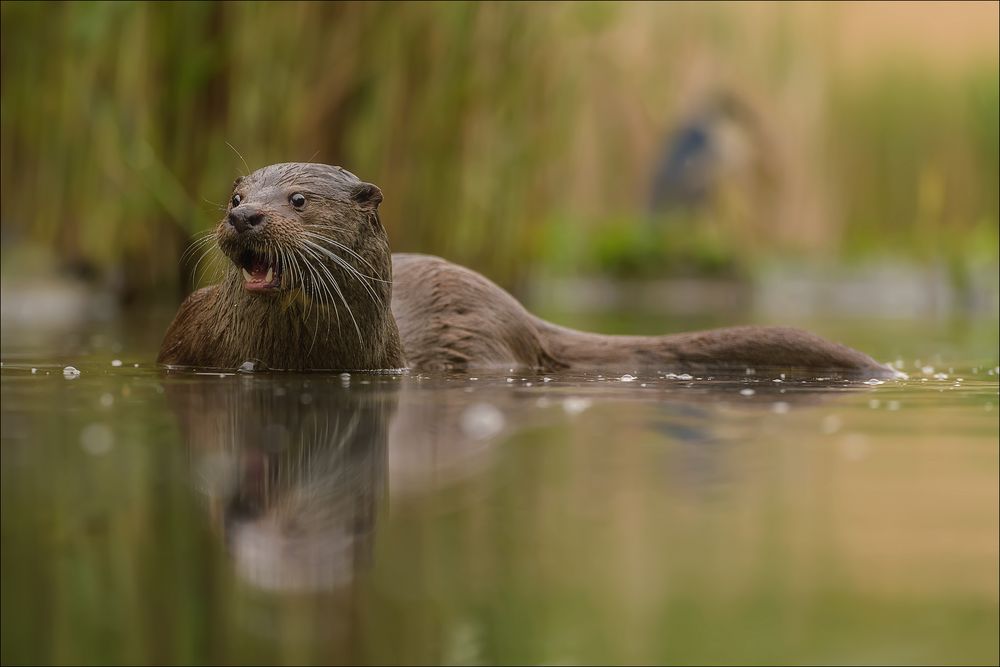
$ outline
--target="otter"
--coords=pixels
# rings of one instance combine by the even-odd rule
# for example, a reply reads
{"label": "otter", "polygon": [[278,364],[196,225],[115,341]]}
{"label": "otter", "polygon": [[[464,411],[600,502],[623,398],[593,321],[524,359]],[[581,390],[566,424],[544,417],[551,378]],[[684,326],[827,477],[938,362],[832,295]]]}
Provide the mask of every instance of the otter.
{"label": "otter", "polygon": [[167,331],[157,361],[168,366],[236,368],[250,359],[272,370],[467,370],[477,368],[528,368],[546,372],[573,369],[636,369],[640,367],[683,371],[768,369],[886,377],[895,372],[860,352],[805,331],[783,327],[744,326],[661,336],[612,336],[578,331],[554,325],[531,314],[510,294],[480,274],[436,257],[414,254],[392,254],[378,211],[383,192],[341,167],[310,163],[284,163],[265,167],[235,181],[226,216],[216,226],[214,237],[228,261],[220,283],[195,291],[183,303]]}

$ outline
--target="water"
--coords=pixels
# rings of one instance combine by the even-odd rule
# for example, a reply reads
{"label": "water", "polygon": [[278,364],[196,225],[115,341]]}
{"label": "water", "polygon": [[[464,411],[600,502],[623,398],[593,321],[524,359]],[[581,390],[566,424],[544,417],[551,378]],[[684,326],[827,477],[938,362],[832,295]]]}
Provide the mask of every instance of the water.
{"label": "water", "polygon": [[910,379],[876,384],[754,375],[710,379],[628,368],[612,375],[524,373],[372,375],[368,374],[166,373],[150,365],[163,322],[117,323],[56,340],[5,334],[2,376],[2,662],[227,663],[578,663],[625,662],[994,663],[998,662],[998,386],[995,321],[962,326],[890,322],[845,323],[845,340],[888,360],[900,355]]}

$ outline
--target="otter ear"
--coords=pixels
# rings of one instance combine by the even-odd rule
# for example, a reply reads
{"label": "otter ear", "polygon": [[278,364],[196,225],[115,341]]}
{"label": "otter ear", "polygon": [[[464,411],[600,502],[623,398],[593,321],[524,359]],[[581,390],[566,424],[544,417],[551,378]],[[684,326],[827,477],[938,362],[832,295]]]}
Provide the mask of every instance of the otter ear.
{"label": "otter ear", "polygon": [[363,210],[377,210],[378,206],[383,198],[381,190],[373,184],[367,183],[360,183],[353,188],[351,192],[351,199],[357,203]]}

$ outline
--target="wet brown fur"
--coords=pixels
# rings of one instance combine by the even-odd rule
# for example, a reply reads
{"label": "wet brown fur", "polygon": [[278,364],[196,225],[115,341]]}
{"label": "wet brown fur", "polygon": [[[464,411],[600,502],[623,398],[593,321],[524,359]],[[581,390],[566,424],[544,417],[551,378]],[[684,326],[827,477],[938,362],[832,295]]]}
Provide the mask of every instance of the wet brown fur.
{"label": "wet brown fur", "polygon": [[[411,254],[390,255],[387,237],[376,212],[382,193],[340,168],[309,164],[282,164],[264,168],[237,182],[236,189],[263,211],[268,221],[254,240],[255,249],[294,246],[302,224],[324,224],[323,232],[356,254],[337,252],[367,276],[378,297],[374,299],[358,278],[330,261],[324,261],[351,307],[361,336],[339,300],[337,311],[308,285],[295,287],[276,296],[246,293],[239,268],[230,263],[222,283],[195,292],[183,303],[165,338],[158,362],[171,365],[232,368],[247,360],[257,360],[274,369],[381,369],[400,368],[454,370],[496,367],[525,367],[548,371],[577,368],[686,370],[761,368],[835,372],[885,376],[893,372],[863,353],[795,328],[747,326],[655,337],[598,335],[559,327],[533,316],[511,295],[478,273],[435,257]],[[222,220],[217,230],[219,246],[232,259],[247,242]],[[310,204],[299,214],[286,202],[291,192],[305,192]]]}

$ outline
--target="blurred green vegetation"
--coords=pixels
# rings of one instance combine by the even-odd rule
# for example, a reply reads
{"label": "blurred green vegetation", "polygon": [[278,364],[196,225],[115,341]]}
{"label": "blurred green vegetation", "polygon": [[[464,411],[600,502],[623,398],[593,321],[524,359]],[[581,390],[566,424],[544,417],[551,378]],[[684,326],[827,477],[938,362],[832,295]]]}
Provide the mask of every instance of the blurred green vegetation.
{"label": "blurred green vegetation", "polygon": [[1000,181],[1000,111],[997,68],[975,69],[952,80],[935,80],[898,64],[855,86],[840,84],[834,98],[830,141],[838,143],[833,155],[849,196],[844,198],[845,242],[849,250],[864,252],[884,246],[900,246],[922,258],[932,259],[943,254],[980,261],[997,258],[997,218]]}
{"label": "blurred green vegetation", "polygon": [[[919,262],[943,262],[960,272],[998,261],[998,74],[996,44],[951,65],[928,67],[948,46],[913,37],[910,52],[873,52],[862,67],[849,64],[853,48],[833,48],[831,35],[845,33],[857,8],[782,6],[496,3],[3,3],[2,7],[2,148],[0,152],[0,215],[6,256],[29,244],[51,247],[62,264],[90,266],[136,294],[189,289],[191,268],[177,265],[193,234],[215,223],[235,175],[272,162],[315,160],[343,165],[384,190],[383,216],[395,250],[435,253],[466,263],[509,285],[533,267],[565,272],[608,272],[621,275],[738,274],[786,257],[837,260],[893,255]],[[730,88],[750,99],[768,140],[754,149],[777,176],[767,187],[743,183],[696,210],[676,210],[651,220],[645,206],[661,144],[690,101],[712,88]],[[932,24],[947,7],[920,9]]]}

